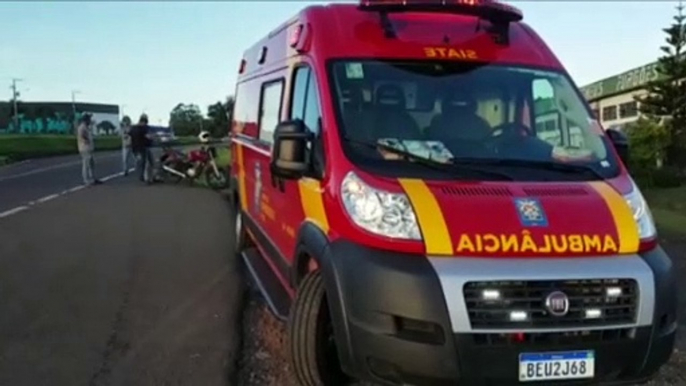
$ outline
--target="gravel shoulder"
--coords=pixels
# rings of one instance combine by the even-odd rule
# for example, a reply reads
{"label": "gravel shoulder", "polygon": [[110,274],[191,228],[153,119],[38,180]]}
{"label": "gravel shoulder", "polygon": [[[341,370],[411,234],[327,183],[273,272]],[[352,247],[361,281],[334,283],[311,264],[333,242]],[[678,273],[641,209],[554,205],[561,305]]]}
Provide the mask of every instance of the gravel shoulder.
{"label": "gravel shoulder", "polygon": [[[251,293],[243,314],[243,352],[239,363],[238,386],[298,386],[291,371],[288,361],[288,354],[286,328],[285,324],[276,319],[271,313],[259,294]],[[686,386],[686,349],[676,349],[670,361],[661,370],[658,376],[645,386]]]}
{"label": "gravel shoulder", "polygon": [[[257,291],[251,288],[245,306],[243,317],[243,348],[238,371],[238,386],[298,386],[292,374],[288,361],[287,332],[285,324],[274,317]],[[657,377],[645,385],[654,386],[686,386],[686,295],[680,297],[680,329],[675,350],[670,361],[661,370]],[[682,277],[686,277],[686,239],[672,238],[662,241],[664,248],[669,253]],[[680,294],[686,294],[686,282],[682,280]]]}

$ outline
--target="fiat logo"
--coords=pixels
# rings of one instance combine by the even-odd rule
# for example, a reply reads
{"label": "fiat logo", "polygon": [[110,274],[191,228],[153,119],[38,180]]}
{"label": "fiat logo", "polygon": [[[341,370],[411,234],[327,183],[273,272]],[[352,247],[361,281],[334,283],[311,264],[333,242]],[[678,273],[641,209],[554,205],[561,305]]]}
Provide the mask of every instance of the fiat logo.
{"label": "fiat logo", "polygon": [[563,316],[567,314],[569,310],[569,298],[565,293],[558,291],[549,294],[546,299],[545,306],[550,313],[555,316]]}

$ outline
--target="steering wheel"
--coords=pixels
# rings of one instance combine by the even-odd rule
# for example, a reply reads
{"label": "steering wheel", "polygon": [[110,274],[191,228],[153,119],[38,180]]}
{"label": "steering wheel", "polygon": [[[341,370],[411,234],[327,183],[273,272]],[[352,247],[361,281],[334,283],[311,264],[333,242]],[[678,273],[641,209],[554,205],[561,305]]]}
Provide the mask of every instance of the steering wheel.
{"label": "steering wheel", "polygon": [[536,136],[532,129],[520,123],[514,122],[512,123],[505,123],[495,127],[483,141],[484,145],[494,152],[498,153],[503,150],[510,147],[515,146],[525,139]]}

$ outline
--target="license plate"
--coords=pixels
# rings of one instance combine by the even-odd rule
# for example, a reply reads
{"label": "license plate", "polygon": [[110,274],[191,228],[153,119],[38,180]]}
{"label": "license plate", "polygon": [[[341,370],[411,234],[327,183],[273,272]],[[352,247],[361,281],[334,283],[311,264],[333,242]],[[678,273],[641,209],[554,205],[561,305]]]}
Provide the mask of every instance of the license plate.
{"label": "license plate", "polygon": [[530,353],[522,353],[519,357],[519,378],[520,382],[542,381],[594,378],[594,351],[574,351],[572,352]]}

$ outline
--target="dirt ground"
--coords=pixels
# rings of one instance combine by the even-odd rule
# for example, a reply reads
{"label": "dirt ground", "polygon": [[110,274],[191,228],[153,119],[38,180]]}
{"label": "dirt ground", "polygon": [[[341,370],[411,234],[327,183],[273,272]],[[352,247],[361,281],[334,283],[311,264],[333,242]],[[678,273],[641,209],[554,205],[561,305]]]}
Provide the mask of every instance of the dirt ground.
{"label": "dirt ground", "polygon": [[[243,344],[242,357],[239,364],[238,386],[298,386],[290,370],[287,357],[287,338],[285,325],[272,315],[264,302],[256,291],[252,290],[247,301],[243,316]],[[654,386],[686,386],[686,290],[686,282],[682,282],[681,298],[680,329],[681,333],[677,339],[677,346],[670,362],[663,367],[657,377],[645,385]],[[672,257],[682,277],[686,277],[686,240],[675,241],[663,240],[663,246]]]}
{"label": "dirt ground", "polygon": [[[286,335],[285,325],[272,316],[264,302],[258,296],[252,296],[244,312],[243,326],[244,330],[244,343],[242,359],[239,365],[240,370],[238,386],[298,386],[291,373],[287,358]],[[662,368],[658,377],[644,385],[655,386],[686,386],[686,350],[676,349],[670,362]]]}

